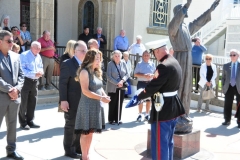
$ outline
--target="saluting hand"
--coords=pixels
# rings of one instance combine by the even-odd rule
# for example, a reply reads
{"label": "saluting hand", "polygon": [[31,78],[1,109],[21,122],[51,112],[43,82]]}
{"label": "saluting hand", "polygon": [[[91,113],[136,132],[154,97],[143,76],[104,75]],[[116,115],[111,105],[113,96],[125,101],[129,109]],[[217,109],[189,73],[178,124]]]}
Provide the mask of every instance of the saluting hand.
{"label": "saluting hand", "polygon": [[192,0],[187,0],[187,2],[184,6],[187,8],[189,8],[190,4],[191,4]]}
{"label": "saluting hand", "polygon": [[210,9],[211,12],[215,10],[215,8],[219,5],[220,1],[221,0],[215,0],[211,6]]}

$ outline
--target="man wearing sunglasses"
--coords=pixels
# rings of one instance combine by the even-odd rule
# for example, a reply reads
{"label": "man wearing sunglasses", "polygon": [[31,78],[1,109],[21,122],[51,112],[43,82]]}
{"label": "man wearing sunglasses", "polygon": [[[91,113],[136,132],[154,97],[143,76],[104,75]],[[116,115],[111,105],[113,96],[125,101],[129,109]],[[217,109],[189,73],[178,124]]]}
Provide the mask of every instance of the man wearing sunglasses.
{"label": "man wearing sunglasses", "polygon": [[20,63],[20,59],[19,55],[11,51],[13,44],[13,36],[10,32],[5,30],[1,30],[0,33],[0,103],[0,127],[4,116],[6,121],[7,127],[7,148],[6,146],[7,157],[14,159],[22,160],[24,158],[18,154],[15,150],[16,150],[16,126],[18,110],[21,101],[20,94],[21,90],[23,86],[24,78]]}
{"label": "man wearing sunglasses", "polygon": [[23,47],[22,45],[21,47],[23,51],[27,50],[27,45],[31,45],[30,44],[32,40],[31,35],[29,31],[27,31],[27,24],[25,22],[21,22],[20,25],[21,27],[20,34],[22,38],[24,45],[23,43]]}
{"label": "man wearing sunglasses", "polygon": [[[231,121],[232,108],[234,97],[236,95],[237,105],[240,105],[240,64],[238,60],[239,56],[239,51],[235,49],[230,50],[230,54],[231,62],[224,64],[223,68],[222,79],[223,93],[225,94],[224,111],[224,117],[225,121],[221,124],[224,125],[230,125]],[[235,117],[237,120],[238,128],[240,128],[240,108],[236,106],[237,110]]]}

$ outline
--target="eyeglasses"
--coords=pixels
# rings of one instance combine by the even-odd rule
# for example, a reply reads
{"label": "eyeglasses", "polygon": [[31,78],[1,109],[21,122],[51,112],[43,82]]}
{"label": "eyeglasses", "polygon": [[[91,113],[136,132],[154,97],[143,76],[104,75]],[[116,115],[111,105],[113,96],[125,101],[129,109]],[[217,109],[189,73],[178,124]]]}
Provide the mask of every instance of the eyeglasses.
{"label": "eyeglasses", "polygon": [[88,51],[86,50],[75,50],[77,51],[81,51],[79,52],[85,53]]}
{"label": "eyeglasses", "polygon": [[24,25],[23,25],[22,27],[28,27]]}
{"label": "eyeglasses", "polygon": [[5,41],[10,44],[11,43],[15,42],[14,41],[10,39],[6,40],[2,40]]}
{"label": "eyeglasses", "polygon": [[230,54],[230,57],[235,57],[237,55],[235,54]]}
{"label": "eyeglasses", "polygon": [[18,29],[13,29],[13,31],[18,31]]}
{"label": "eyeglasses", "polygon": [[14,40],[9,39],[7,40],[3,40],[5,41],[9,43],[9,44],[14,42],[12,41]]}
{"label": "eyeglasses", "polygon": [[212,60],[212,58],[207,58],[204,60]]}

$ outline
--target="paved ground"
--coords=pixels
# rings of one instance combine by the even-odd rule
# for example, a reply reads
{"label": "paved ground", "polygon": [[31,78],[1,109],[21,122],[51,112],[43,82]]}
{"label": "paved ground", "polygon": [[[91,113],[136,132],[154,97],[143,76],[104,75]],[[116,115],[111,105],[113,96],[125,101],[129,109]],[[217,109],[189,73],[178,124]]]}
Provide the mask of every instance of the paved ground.
{"label": "paved ground", "polygon": [[[124,107],[122,117],[123,124],[119,126],[115,125],[114,126],[107,124],[106,129],[102,134],[94,134],[93,141],[91,148],[91,160],[138,160],[150,160],[147,158],[143,157],[145,149],[139,152],[139,146],[145,146],[147,139],[147,130],[150,126],[145,122],[138,123],[134,120],[137,118],[137,108],[133,108],[125,109]],[[45,160],[49,159],[56,160],[68,160],[72,159],[64,156],[64,152],[62,144],[63,140],[63,127],[64,123],[63,114],[57,112],[57,104],[51,104],[53,105],[37,106],[35,123],[41,125],[41,129],[32,129],[28,131],[20,130],[18,124],[17,135],[17,152],[26,158],[24,160]],[[201,129],[201,151],[193,156],[187,158],[187,160],[199,159],[200,160],[240,160],[240,130],[236,126],[236,122],[234,118],[232,118],[231,125],[227,127],[220,125],[223,121],[222,113],[211,112],[205,112],[199,113],[194,110],[196,107],[196,102],[192,100],[191,107],[192,107],[190,116],[193,118],[194,129]],[[7,160],[5,151],[6,141],[6,128],[5,121],[4,119],[0,131],[0,160]],[[107,119],[108,108],[105,106],[105,114]],[[210,105],[210,109],[217,108]],[[128,99],[123,102],[126,103]]]}

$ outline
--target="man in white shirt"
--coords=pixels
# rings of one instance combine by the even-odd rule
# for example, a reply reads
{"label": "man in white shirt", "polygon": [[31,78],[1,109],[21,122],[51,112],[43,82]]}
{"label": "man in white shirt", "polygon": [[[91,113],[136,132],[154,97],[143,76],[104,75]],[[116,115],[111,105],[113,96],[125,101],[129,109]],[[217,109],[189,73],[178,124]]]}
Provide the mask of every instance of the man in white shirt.
{"label": "man in white shirt", "polygon": [[141,57],[143,53],[146,49],[145,46],[141,43],[142,41],[142,37],[143,36],[139,35],[137,36],[136,37],[136,43],[134,43],[130,46],[128,50],[129,50],[130,54],[135,54],[133,55],[139,54]]}

